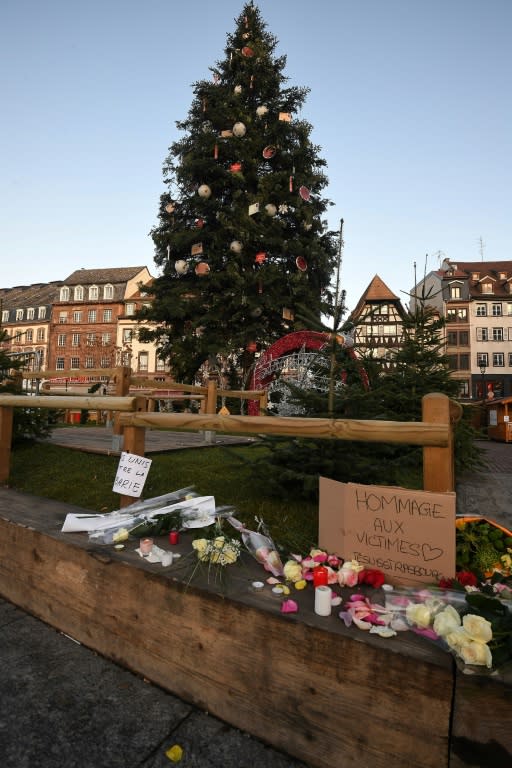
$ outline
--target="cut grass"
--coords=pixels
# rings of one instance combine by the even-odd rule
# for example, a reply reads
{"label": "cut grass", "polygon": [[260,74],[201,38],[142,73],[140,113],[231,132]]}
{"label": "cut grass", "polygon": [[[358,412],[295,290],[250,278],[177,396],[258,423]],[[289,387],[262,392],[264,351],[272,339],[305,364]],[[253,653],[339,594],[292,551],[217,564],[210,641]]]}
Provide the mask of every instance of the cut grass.
{"label": "cut grass", "polygon": [[[151,454],[152,463],[144,488],[143,498],[150,498],[192,485],[199,495],[214,495],[217,505],[231,505],[235,507],[234,515],[252,529],[256,527],[255,517],[263,519],[277,545],[284,550],[303,553],[318,541],[318,505],[310,501],[284,501],[268,495],[263,479],[258,480],[251,468],[252,462],[265,456],[267,449],[259,444],[226,448],[221,447],[175,450],[165,453]],[[9,486],[19,491],[75,505],[90,511],[107,512],[119,508],[119,495],[111,491],[119,461],[118,457],[87,453],[46,443],[21,445],[12,451]]]}

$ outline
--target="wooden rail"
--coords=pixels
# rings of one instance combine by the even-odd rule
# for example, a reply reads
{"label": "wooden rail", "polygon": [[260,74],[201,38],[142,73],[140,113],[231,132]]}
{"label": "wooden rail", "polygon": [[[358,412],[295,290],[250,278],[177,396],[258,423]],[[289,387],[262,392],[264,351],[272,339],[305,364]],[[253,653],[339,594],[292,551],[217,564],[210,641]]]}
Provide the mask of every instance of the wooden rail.
{"label": "wooden rail", "polygon": [[[17,407],[72,409],[102,409],[115,413],[114,433],[123,436],[123,450],[139,455],[145,455],[145,428],[200,430],[215,430],[229,433],[272,434],[300,437],[423,445],[423,486],[425,490],[439,492],[453,491],[455,487],[453,436],[453,425],[460,417],[461,407],[440,393],[431,393],[422,399],[422,422],[404,422],[369,420],[255,416],[225,416],[211,412],[196,414],[147,413],[148,397],[86,396],[48,396],[0,395],[0,482],[6,482],[9,476],[13,418],[13,409]],[[132,497],[121,497],[121,505],[133,503]],[[215,400],[208,400],[209,409]]]}

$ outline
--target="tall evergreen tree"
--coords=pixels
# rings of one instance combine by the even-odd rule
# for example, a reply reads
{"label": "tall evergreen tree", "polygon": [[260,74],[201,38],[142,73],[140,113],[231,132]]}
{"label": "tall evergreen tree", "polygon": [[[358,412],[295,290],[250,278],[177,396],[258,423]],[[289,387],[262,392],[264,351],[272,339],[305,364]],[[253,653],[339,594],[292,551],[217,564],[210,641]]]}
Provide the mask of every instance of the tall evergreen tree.
{"label": "tall evergreen tree", "polygon": [[163,169],[167,190],[160,199],[159,222],[151,233],[155,246],[155,262],[162,272],[151,287],[153,302],[142,317],[157,324],[140,330],[140,339],[158,342],[161,357],[169,361],[176,377],[189,382],[204,361],[229,360],[233,370],[244,376],[254,361],[254,353],[289,332],[303,327],[296,310],[301,304],[320,317],[329,298],[329,285],[336,254],[336,237],[322,218],[331,202],[320,196],[327,183],[324,161],[309,137],[313,127],[299,115],[309,89],[302,87],[287,87],[284,72],[287,57],[275,55],[277,39],[269,33],[257,7],[248,2],[237,19],[235,33],[227,35],[224,59],[211,68],[213,78],[193,84],[194,97],[187,118],[176,123],[185,136],[172,144]]}

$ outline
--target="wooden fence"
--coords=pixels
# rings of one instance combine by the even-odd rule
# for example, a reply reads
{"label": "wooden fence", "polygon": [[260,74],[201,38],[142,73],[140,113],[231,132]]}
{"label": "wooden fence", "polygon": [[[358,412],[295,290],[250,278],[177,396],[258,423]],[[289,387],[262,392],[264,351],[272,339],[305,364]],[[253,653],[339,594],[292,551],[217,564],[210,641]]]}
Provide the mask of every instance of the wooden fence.
{"label": "wooden fence", "polygon": [[[123,450],[139,455],[145,454],[145,434],[147,428],[199,430],[211,430],[234,434],[268,434],[357,441],[411,444],[423,446],[423,488],[428,491],[441,492],[453,491],[455,486],[453,435],[453,425],[461,416],[461,407],[441,393],[430,393],[422,399],[422,422],[405,422],[372,420],[220,415],[214,411],[196,414],[184,413],[156,413],[147,411],[148,398],[144,396],[89,396],[42,395],[31,397],[7,394],[0,395],[0,482],[6,482],[9,476],[14,408],[87,409],[100,409],[115,413],[114,430],[123,437]],[[121,496],[121,506],[133,503],[133,498]],[[213,409],[214,400],[210,397],[207,408]]]}

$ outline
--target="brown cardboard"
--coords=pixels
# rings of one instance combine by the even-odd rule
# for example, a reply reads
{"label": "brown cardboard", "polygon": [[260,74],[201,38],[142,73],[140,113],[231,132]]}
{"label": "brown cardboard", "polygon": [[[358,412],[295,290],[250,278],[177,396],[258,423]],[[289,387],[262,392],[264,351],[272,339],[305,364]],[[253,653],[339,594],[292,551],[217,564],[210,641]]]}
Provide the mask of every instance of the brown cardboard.
{"label": "brown cardboard", "polygon": [[343,483],[320,477],[319,546],[331,553],[335,553],[347,560],[355,559],[362,565],[383,571],[388,583],[396,586],[438,582],[442,578],[455,577],[456,517],[456,493],[438,493],[394,487]]}

